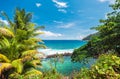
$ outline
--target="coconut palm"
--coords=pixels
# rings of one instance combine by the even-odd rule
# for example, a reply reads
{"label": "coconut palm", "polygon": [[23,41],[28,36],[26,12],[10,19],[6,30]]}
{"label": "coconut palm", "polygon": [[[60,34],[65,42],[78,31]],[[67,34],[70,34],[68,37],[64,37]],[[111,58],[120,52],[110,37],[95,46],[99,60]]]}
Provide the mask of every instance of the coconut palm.
{"label": "coconut palm", "polygon": [[[0,27],[0,64],[3,64],[0,67],[0,74],[2,79],[2,77],[7,78],[9,76],[11,78],[24,74],[27,74],[23,76],[27,77],[28,75],[37,74],[41,74],[41,72],[35,69],[37,67],[35,66],[41,65],[39,57],[36,56],[37,53],[41,53],[36,50],[39,48],[45,48],[45,46],[41,44],[38,43],[43,41],[35,36],[42,34],[43,33],[36,31],[39,30],[44,26],[36,27],[34,23],[31,22],[32,14],[30,13],[26,13],[24,9],[20,10],[21,9],[16,9],[15,15],[14,17],[14,21],[11,21],[6,14],[7,13],[2,12],[2,13],[7,19],[9,23],[9,26],[6,26]],[[10,74],[3,74],[5,69],[6,71],[8,67],[8,72],[10,71],[10,67],[12,69],[14,69],[14,71],[9,73]],[[5,64],[8,64],[6,67]],[[7,58],[7,63],[6,61]],[[8,61],[9,59],[9,63]]]}

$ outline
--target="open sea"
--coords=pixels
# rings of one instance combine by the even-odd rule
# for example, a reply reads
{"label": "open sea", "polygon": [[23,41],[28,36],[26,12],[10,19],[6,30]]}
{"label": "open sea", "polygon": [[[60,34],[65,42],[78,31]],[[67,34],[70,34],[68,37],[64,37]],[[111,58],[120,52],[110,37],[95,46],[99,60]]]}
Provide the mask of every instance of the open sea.
{"label": "open sea", "polygon": [[[56,67],[57,71],[62,74],[64,75],[68,75],[75,71],[79,71],[82,67],[90,67],[91,64],[94,63],[94,59],[89,60],[89,63],[87,64],[82,63],[78,62],[74,63],[75,62],[71,62],[71,57],[69,56],[65,56],[62,58],[63,62],[58,62],[60,61],[55,62],[56,60],[55,58],[51,58],[43,59],[42,62],[42,68],[39,70],[45,71],[49,70],[54,67]],[[87,43],[86,41],[74,40],[44,40],[44,43],[47,47],[47,49],[39,49],[39,51],[40,51],[47,55],[51,55],[57,53],[59,54],[64,53],[73,53],[74,49],[78,48],[82,46]]]}
{"label": "open sea", "polygon": [[47,47],[47,49],[40,49],[38,50],[45,53],[43,54],[49,55],[57,53],[69,53],[67,52],[72,53],[74,49],[78,48],[83,45],[87,43],[86,41],[74,40],[44,40],[44,43]]}

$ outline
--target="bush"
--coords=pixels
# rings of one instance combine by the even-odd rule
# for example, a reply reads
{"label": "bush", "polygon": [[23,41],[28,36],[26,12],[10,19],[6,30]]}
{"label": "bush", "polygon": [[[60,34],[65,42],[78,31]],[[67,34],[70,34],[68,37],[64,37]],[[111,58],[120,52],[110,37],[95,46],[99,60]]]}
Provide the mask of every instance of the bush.
{"label": "bush", "polygon": [[93,65],[92,66],[90,69],[85,69],[87,68],[81,69],[81,71],[80,72],[75,74],[74,77],[74,79],[120,79],[120,57],[115,56],[117,55],[109,54],[104,54],[100,56],[97,60],[95,64]]}

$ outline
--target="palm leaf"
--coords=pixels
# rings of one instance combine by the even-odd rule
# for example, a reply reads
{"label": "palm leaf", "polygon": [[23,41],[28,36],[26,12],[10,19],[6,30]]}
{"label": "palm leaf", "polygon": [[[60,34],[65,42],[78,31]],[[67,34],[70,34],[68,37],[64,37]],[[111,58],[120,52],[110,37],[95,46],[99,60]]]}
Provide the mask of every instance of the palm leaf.
{"label": "palm leaf", "polygon": [[9,19],[8,15],[4,12],[2,10],[2,15],[6,18],[9,23],[11,27],[14,27],[14,25],[10,19]]}
{"label": "palm leaf", "polygon": [[32,47],[34,48],[41,48],[46,49],[47,47],[43,44],[37,44]]}
{"label": "palm leaf", "polygon": [[29,56],[33,56],[38,53],[40,53],[36,50],[30,50],[22,52],[22,57]]}
{"label": "palm leaf", "polygon": [[5,56],[6,55],[0,54],[0,61],[2,61],[3,63],[3,61],[8,63],[9,62],[11,61]]}
{"label": "palm leaf", "polygon": [[43,34],[44,34],[44,32],[40,32],[36,31],[37,32],[33,33],[33,36],[37,36]]}
{"label": "palm leaf", "polygon": [[40,39],[35,38],[31,38],[27,40],[24,40],[24,43],[28,45],[32,45],[30,44],[34,45],[39,42],[44,42]]}
{"label": "palm leaf", "polygon": [[42,75],[42,72],[39,71],[35,69],[32,68],[30,69],[24,74],[24,78],[26,79],[34,77],[37,75]]}
{"label": "palm leaf", "polygon": [[9,75],[9,79],[23,79],[21,74],[14,72]]}
{"label": "palm leaf", "polygon": [[22,62],[24,63],[32,60],[32,57],[30,56],[24,56],[26,57],[22,57]]}
{"label": "palm leaf", "polygon": [[0,63],[0,76],[2,73],[3,72],[12,68],[12,65],[9,63]]}
{"label": "palm leaf", "polygon": [[7,38],[3,37],[4,38],[0,41],[0,45],[3,47],[5,47],[9,48],[10,47],[10,43]]}
{"label": "palm leaf", "polygon": [[31,22],[30,21],[32,18],[32,13],[26,13],[28,14],[24,17],[25,19],[23,20],[27,21],[25,23]]}
{"label": "palm leaf", "polygon": [[40,60],[33,60],[29,63],[32,63],[30,64],[34,66],[32,67],[37,67],[37,65],[41,65]]}
{"label": "palm leaf", "polygon": [[23,69],[23,64],[22,59],[18,59],[13,61],[12,60],[12,65],[15,69],[16,67],[16,71],[19,73],[22,73]]}
{"label": "palm leaf", "polygon": [[14,36],[13,32],[6,28],[0,28],[0,34],[4,36],[10,37],[14,37]]}
{"label": "palm leaf", "polygon": [[40,30],[45,28],[45,26],[36,26],[38,27],[34,28],[34,31]]}
{"label": "palm leaf", "polygon": [[25,71],[31,68],[41,67],[41,64],[39,58],[38,60],[36,59],[37,60],[26,61],[24,64],[24,69]]}

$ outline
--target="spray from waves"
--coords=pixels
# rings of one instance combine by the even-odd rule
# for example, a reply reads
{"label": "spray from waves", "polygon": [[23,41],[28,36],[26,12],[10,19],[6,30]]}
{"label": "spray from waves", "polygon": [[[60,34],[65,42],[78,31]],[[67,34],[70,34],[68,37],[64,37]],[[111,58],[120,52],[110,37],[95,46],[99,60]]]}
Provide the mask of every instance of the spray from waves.
{"label": "spray from waves", "polygon": [[48,56],[49,55],[60,54],[69,53],[73,53],[74,49],[38,49],[38,51],[43,53]]}

